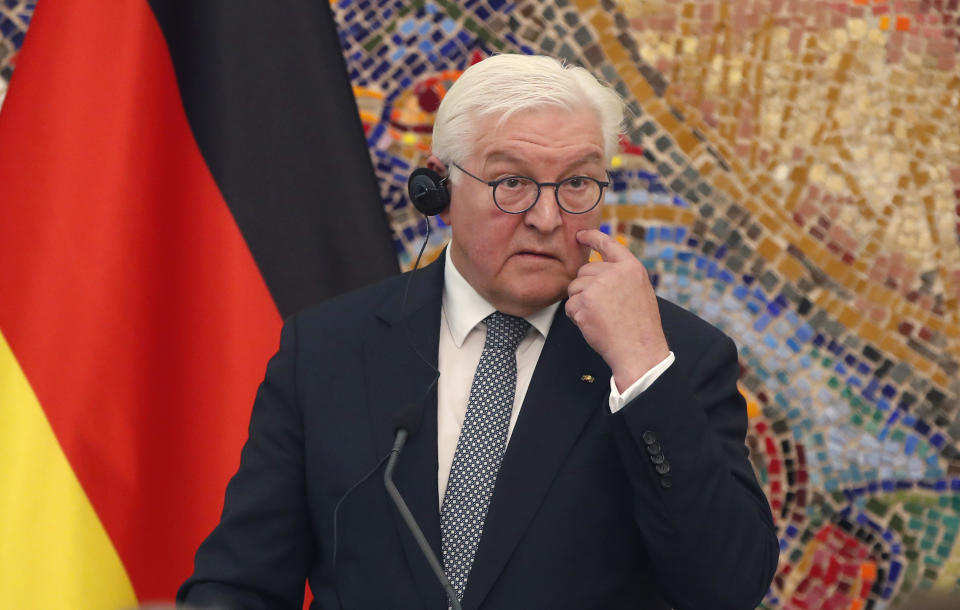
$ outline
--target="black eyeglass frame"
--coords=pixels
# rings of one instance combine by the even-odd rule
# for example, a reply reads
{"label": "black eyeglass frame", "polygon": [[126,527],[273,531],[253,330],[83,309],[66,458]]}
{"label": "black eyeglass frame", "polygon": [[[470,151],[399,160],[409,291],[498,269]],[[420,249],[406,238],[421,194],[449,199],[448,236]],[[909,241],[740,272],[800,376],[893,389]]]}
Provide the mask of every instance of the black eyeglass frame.
{"label": "black eyeglass frame", "polygon": [[[508,214],[523,214],[533,208],[538,202],[543,187],[553,187],[555,191],[555,198],[560,209],[566,213],[576,215],[588,213],[597,207],[602,200],[604,191],[609,185],[610,181],[602,181],[589,176],[577,175],[566,178],[558,182],[539,182],[529,176],[515,175],[506,176],[497,180],[487,181],[469,172],[457,163],[451,164],[470,177],[491,187],[495,205],[501,211]],[[497,201],[495,196],[496,188],[504,181],[519,178],[530,181],[537,185],[537,195],[533,202],[525,209],[518,211],[505,210]],[[596,202],[588,209],[581,211],[572,211],[565,208],[561,202],[559,190],[561,185],[575,179],[583,179],[592,181],[600,186],[600,193]]]}

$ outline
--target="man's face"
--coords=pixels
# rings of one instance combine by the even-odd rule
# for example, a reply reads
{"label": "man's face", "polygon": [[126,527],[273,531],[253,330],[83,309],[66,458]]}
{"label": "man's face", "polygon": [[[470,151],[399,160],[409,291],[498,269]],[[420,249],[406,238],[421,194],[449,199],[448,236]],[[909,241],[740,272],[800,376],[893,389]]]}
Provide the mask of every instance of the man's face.
{"label": "man's face", "polygon": [[[466,175],[460,175],[457,184],[450,185],[451,204],[442,217],[452,228],[451,257],[457,268],[474,289],[499,310],[514,315],[528,315],[564,297],[567,287],[590,252],[576,241],[578,230],[598,227],[601,215],[601,205],[586,213],[577,215],[565,213],[557,205],[555,188],[544,186],[535,206],[523,214],[507,214],[498,209],[493,200],[491,187]],[[603,137],[598,118],[590,111],[571,112],[561,109],[544,109],[516,114],[498,128],[495,116],[481,121],[472,156],[462,164],[466,170],[488,182],[510,175],[528,176],[540,182],[558,182],[575,174],[605,180]]]}

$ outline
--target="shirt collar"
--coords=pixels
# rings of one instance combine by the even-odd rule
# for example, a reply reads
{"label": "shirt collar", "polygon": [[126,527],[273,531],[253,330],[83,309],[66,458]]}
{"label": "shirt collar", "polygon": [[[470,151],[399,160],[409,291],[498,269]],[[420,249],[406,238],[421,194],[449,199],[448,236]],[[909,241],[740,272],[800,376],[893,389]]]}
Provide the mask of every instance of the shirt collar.
{"label": "shirt collar", "polygon": [[[496,309],[472,287],[456,268],[452,260],[449,247],[447,247],[445,255],[443,299],[443,311],[455,345],[460,348],[471,330]],[[546,339],[547,335],[559,303],[558,301],[524,318]]]}

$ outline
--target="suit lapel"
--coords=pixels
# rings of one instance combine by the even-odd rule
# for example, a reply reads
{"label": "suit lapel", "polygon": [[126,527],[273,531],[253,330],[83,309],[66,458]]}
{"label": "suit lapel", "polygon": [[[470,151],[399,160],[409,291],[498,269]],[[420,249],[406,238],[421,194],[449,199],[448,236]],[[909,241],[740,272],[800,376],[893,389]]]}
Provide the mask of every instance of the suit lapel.
{"label": "suit lapel", "polygon": [[[419,431],[408,440],[395,470],[394,481],[434,551],[440,557],[440,532],[437,481],[437,397],[435,384],[443,276],[443,256],[438,261],[415,274],[411,281],[406,307],[402,306],[404,285],[386,300],[378,313],[382,325],[370,333],[366,345],[366,381],[374,440],[381,455],[389,452],[394,436],[392,421],[397,412],[410,403],[423,404],[423,418]],[[423,555],[391,502],[387,501],[414,579],[427,608],[446,608],[445,596]]]}
{"label": "suit lapel", "polygon": [[[531,520],[538,510],[556,474],[588,419],[601,408],[607,395],[610,371],[601,358],[585,342],[579,330],[567,317],[562,304],[558,309],[537,365],[502,463],[463,601],[464,608],[478,608],[506,564]],[[585,383],[580,378],[588,373],[596,379],[593,383]]]}

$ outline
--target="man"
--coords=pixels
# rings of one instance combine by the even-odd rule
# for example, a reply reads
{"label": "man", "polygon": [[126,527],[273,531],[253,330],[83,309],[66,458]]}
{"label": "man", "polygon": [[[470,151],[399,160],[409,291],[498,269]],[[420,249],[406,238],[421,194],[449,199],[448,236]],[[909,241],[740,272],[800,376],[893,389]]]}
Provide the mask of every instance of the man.
{"label": "man", "polygon": [[[762,599],[776,567],[778,546],[770,512],[747,459],[745,406],[735,386],[739,371],[735,347],[726,336],[691,314],[656,298],[643,266],[622,246],[598,230],[606,164],[614,148],[623,110],[618,97],[586,72],[543,57],[502,55],[471,66],[449,91],[438,111],[429,167],[442,176],[435,188],[448,191],[449,205],[440,215],[452,226],[453,238],[443,258],[427,268],[324,303],[289,319],[256,400],[240,468],[227,490],[222,521],[197,552],[195,573],[180,591],[180,601],[243,608],[298,608],[307,577],[319,608],[447,608],[444,593],[385,493],[379,477],[365,478],[391,449],[394,415],[410,403],[423,408],[422,423],[401,456],[394,478],[466,608],[752,608]],[[604,261],[586,263],[592,248]]]}

